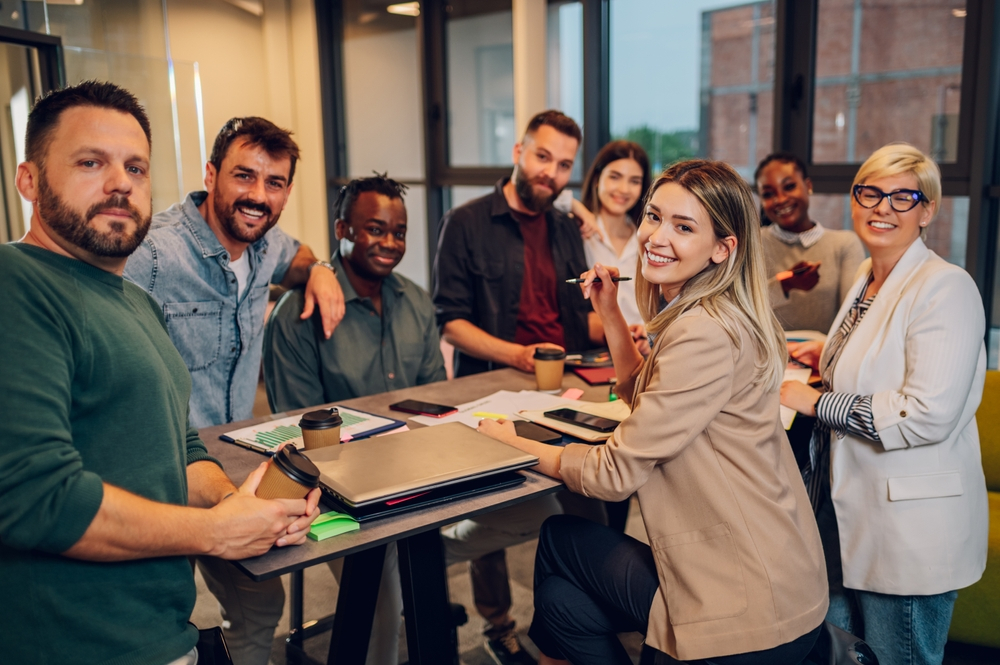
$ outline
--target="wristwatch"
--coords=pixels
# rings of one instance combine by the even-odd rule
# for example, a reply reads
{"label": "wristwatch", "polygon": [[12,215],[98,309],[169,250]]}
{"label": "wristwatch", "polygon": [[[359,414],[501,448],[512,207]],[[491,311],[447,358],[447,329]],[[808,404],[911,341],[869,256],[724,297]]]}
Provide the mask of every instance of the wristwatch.
{"label": "wristwatch", "polygon": [[315,267],[320,266],[324,267],[328,269],[335,275],[337,274],[336,268],[331,262],[317,260],[310,265],[308,271],[309,276]]}

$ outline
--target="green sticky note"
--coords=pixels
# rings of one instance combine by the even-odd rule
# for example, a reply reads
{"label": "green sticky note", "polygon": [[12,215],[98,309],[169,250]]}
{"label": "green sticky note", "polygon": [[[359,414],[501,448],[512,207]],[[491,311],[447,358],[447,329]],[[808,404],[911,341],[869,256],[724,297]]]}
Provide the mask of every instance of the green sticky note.
{"label": "green sticky note", "polygon": [[334,536],[360,529],[360,524],[352,517],[346,514],[335,512],[329,512],[319,516],[312,524],[308,536],[309,538],[317,541],[321,541]]}

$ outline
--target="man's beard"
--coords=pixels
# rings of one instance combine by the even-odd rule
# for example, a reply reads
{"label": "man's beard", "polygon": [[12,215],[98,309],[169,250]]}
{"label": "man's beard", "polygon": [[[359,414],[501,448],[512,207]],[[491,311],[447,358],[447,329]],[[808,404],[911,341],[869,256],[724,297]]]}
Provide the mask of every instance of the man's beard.
{"label": "man's beard", "polygon": [[[220,198],[216,197],[213,205],[216,216],[229,236],[241,242],[248,243],[253,243],[258,240],[278,222],[280,213],[271,217],[271,207],[264,203],[256,203],[246,199],[239,199],[227,207]],[[263,212],[267,221],[254,228],[244,228],[237,223],[236,218],[238,208],[246,208]]]}
{"label": "man's beard", "polygon": [[[556,189],[555,181],[544,175],[539,175],[532,179],[528,179],[524,174],[521,168],[516,166],[514,176],[514,184],[516,193],[524,205],[530,210],[536,213],[543,213],[547,211],[561,191]],[[533,186],[538,184],[548,186],[552,193],[546,196],[535,193]]]}
{"label": "man's beard", "polygon": [[[143,216],[124,195],[112,195],[104,201],[93,205],[82,215],[67,204],[50,188],[43,171],[39,175],[39,186],[38,211],[40,216],[51,229],[69,243],[96,256],[115,258],[124,258],[130,256],[146,237],[150,227],[151,215]],[[136,225],[135,231],[127,235],[125,223],[118,220],[109,222],[110,231],[97,231],[91,224],[95,216],[108,209],[126,210]]]}

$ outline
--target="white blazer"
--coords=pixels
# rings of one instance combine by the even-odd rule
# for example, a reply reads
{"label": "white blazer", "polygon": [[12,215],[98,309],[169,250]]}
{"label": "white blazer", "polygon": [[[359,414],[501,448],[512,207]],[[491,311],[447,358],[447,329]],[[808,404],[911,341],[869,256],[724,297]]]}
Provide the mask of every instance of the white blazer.
{"label": "white blazer", "polygon": [[[918,237],[895,266],[868,311],[849,338],[834,371],[833,391],[872,396],[873,421],[881,443],[851,435],[841,438],[831,433],[831,490],[839,528],[845,586],[852,589],[899,595],[930,595],[962,588],[978,581],[984,570],[987,556],[988,506],[975,413],[981,400],[986,366],[984,309],[979,291],[968,273],[936,256]],[[831,327],[831,335],[841,324],[871,270],[870,258],[859,267],[859,276]],[[824,352],[822,367],[830,360]]]}

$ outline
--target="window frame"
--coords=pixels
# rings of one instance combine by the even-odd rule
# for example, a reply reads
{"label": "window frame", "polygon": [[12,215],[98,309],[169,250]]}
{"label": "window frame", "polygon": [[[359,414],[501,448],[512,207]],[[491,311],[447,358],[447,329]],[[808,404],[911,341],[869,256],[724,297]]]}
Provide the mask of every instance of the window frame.
{"label": "window frame", "polygon": [[[969,196],[966,269],[973,277],[983,297],[989,329],[998,323],[993,320],[1000,312],[992,312],[997,247],[997,215],[1000,203],[1000,169],[998,165],[998,92],[1000,75],[998,39],[1000,35],[1000,13],[992,0],[967,0],[966,30],[963,51],[958,144],[955,162],[941,164],[943,196]],[[860,163],[813,163],[812,156],[818,5],[820,0],[776,0],[776,36],[774,104],[774,150],[793,152],[807,164],[814,191],[820,194],[847,193]]]}

